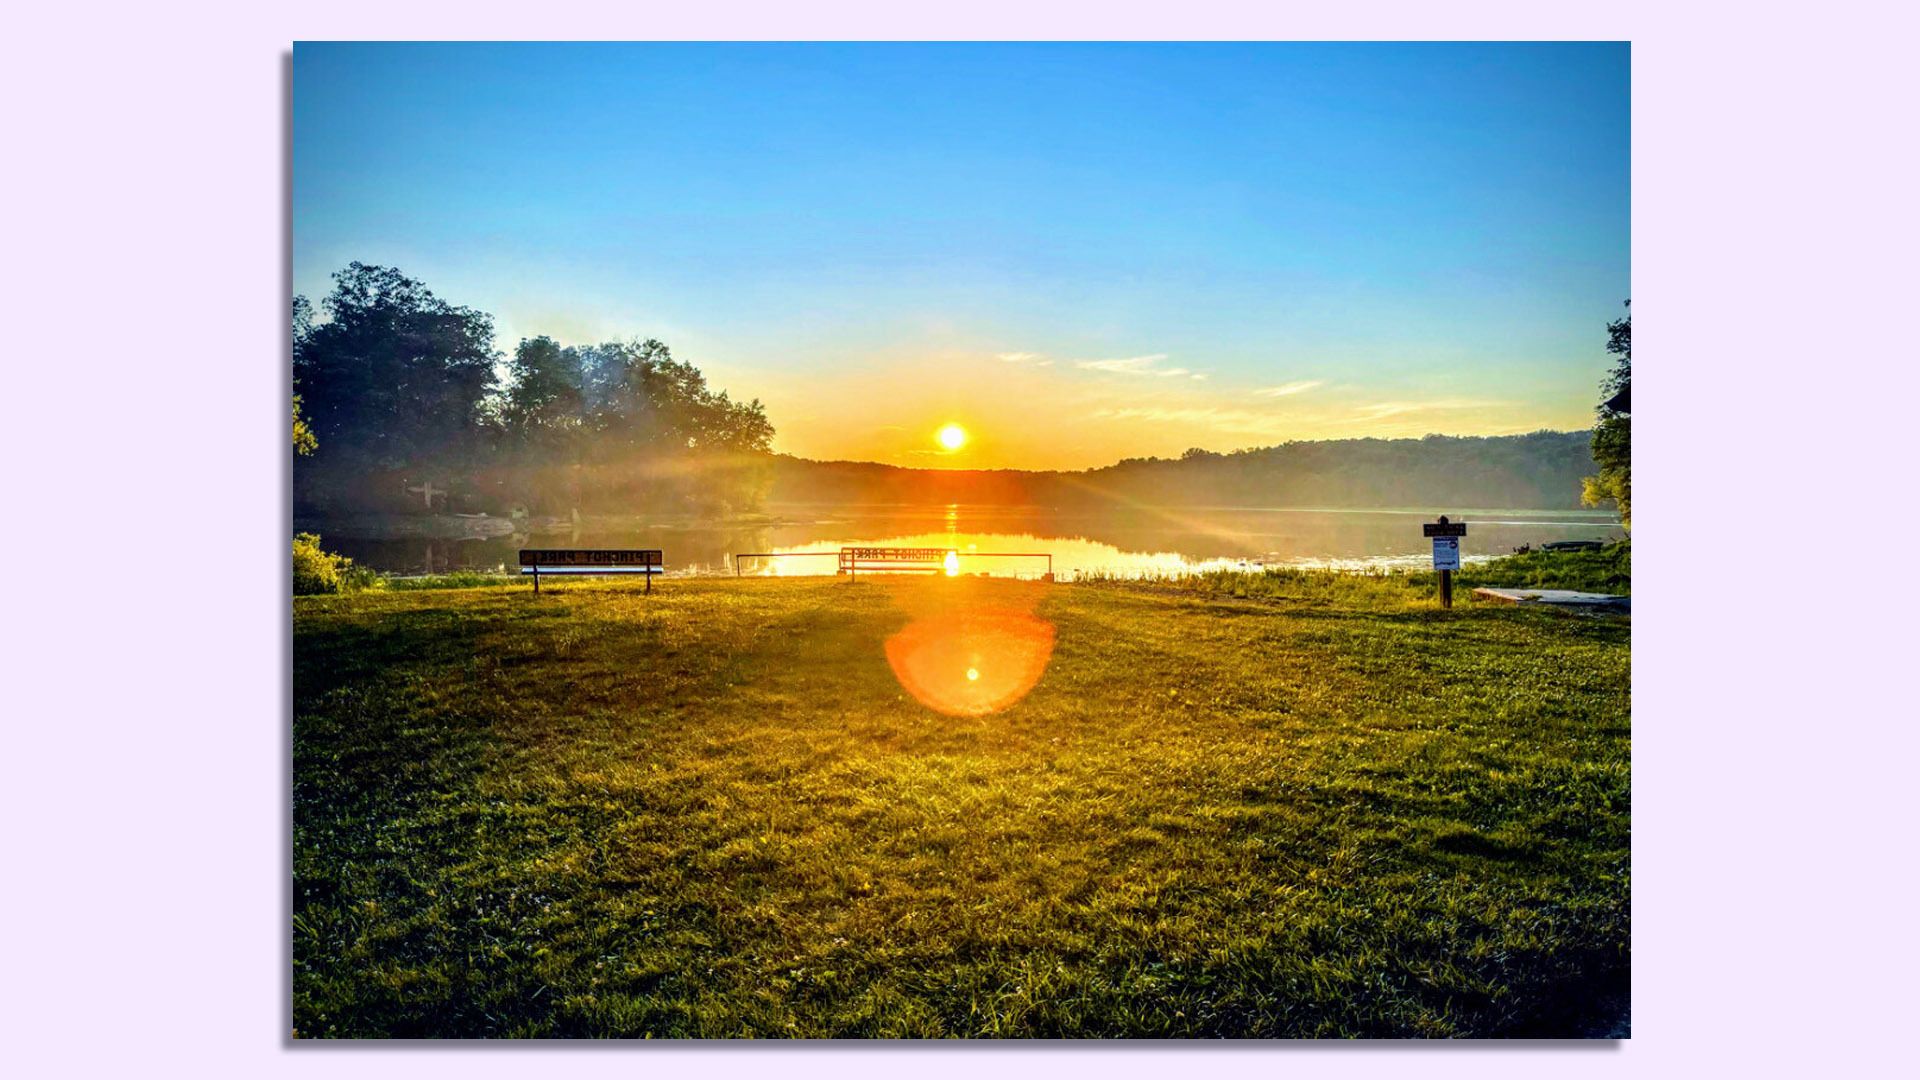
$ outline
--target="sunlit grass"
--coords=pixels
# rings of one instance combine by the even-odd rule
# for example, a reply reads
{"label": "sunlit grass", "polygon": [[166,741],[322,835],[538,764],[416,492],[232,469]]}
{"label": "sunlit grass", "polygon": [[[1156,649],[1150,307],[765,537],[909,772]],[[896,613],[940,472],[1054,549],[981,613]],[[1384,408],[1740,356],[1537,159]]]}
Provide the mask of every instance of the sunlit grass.
{"label": "sunlit grass", "polygon": [[[1623,1009],[1628,967],[1628,635],[1625,620],[1465,603],[1448,614],[1403,579],[1287,573],[1234,593],[1232,583],[1043,585],[972,579],[668,581],[648,596],[624,581],[568,582],[535,600],[526,588],[370,593],[295,601],[294,1025],[301,1035],[953,1036],[1585,1035],[1611,1029]],[[991,716],[943,716],[907,695],[883,649],[916,606],[1033,600],[1057,634],[1049,667],[1028,695]]]}

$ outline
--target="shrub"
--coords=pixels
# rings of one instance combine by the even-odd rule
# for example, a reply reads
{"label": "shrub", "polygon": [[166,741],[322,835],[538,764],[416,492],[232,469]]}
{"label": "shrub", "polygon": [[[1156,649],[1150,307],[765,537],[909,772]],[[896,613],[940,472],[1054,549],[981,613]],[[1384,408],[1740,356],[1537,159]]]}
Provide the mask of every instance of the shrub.
{"label": "shrub", "polygon": [[292,547],[293,567],[292,591],[296,595],[337,593],[343,591],[343,586],[364,586],[365,570],[356,572],[350,559],[321,550],[319,535],[310,533],[295,534]]}

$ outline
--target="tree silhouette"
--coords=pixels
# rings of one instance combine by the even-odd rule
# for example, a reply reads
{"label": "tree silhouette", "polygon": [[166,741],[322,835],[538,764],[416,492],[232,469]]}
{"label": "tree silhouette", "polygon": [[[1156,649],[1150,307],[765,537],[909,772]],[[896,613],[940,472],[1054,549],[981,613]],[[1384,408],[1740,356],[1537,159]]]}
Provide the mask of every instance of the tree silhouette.
{"label": "tree silhouette", "polygon": [[1583,503],[1593,507],[1611,501],[1618,507],[1623,526],[1630,528],[1630,430],[1631,318],[1628,300],[1629,315],[1609,324],[1608,352],[1617,357],[1615,366],[1602,383],[1603,400],[1597,409],[1598,420],[1592,439],[1592,456],[1600,472],[1583,479]]}

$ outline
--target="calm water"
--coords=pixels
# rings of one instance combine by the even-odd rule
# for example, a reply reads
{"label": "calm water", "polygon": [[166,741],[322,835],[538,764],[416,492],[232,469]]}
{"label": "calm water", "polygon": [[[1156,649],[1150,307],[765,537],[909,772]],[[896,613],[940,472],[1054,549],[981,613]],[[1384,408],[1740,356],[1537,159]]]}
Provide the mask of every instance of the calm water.
{"label": "calm water", "polygon": [[[1079,573],[1166,574],[1261,566],[1305,566],[1353,569],[1430,566],[1431,546],[1419,527],[1441,509],[1358,510],[1133,508],[1121,513],[1068,513],[998,507],[890,508],[787,505],[768,508],[782,523],[745,528],[596,528],[590,519],[578,529],[474,540],[385,540],[347,535],[316,521],[326,545],[376,569],[399,573],[444,572],[455,569],[496,570],[516,567],[519,547],[661,548],[671,574],[732,574],[735,553],[776,553],[786,557],[742,559],[744,573],[788,576],[835,573],[836,559],[826,556],[844,545],[956,548],[963,572],[1032,577],[1047,572],[1046,559],[994,557],[986,553],[1050,552],[1054,574],[1065,579]],[[1516,547],[1560,540],[1614,540],[1624,536],[1615,516],[1608,512],[1449,508],[1443,511],[1470,524],[1461,552],[1469,563],[1508,553]]]}

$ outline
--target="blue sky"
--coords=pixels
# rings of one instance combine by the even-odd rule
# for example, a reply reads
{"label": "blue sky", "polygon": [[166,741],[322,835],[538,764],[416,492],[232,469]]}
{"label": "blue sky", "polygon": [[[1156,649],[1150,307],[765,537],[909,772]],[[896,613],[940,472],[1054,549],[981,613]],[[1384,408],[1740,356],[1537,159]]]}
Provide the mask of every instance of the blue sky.
{"label": "blue sky", "polygon": [[[399,265],[449,299],[494,313],[502,347],[543,332],[570,343],[657,335],[736,395],[766,400],[783,451],[926,465],[1076,467],[1200,446],[1221,450],[1305,438],[1586,428],[1606,365],[1604,324],[1629,295],[1629,59],[1627,45],[297,45],[294,54],[294,287],[318,302],[330,272],[353,260]],[[960,453],[942,453],[930,433],[951,419],[975,436]]]}

